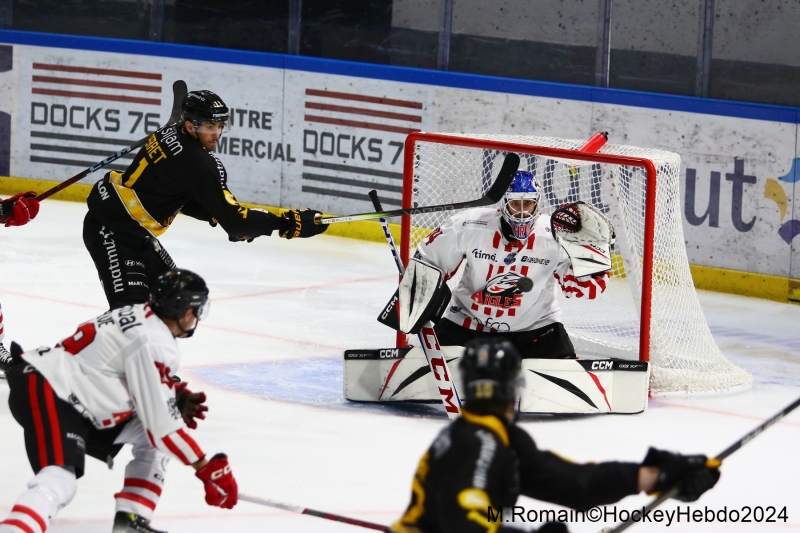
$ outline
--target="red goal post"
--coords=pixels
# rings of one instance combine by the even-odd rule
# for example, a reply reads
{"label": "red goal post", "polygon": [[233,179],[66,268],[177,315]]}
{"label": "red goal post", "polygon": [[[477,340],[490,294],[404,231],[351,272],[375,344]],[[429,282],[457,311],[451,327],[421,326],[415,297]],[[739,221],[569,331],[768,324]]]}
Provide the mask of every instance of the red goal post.
{"label": "red goal post", "polygon": [[[612,296],[611,308],[624,307],[630,319],[625,327],[591,325],[592,317],[586,318],[586,323],[567,324],[568,318],[582,314],[564,309],[565,323],[572,338],[575,330],[581,345],[589,343],[589,354],[625,356],[651,362],[656,392],[716,392],[749,387],[750,375],[725,360],[712,338],[693,288],[683,241],[678,188],[679,156],[665,151],[607,144],[598,154],[577,151],[584,141],[544,137],[470,134],[447,134],[416,132],[408,135],[405,142],[402,209],[477,199],[489,188],[500,166],[493,163],[510,151],[521,156],[520,170],[532,170],[543,186],[542,212],[549,215],[556,201],[580,199],[597,205],[610,215],[630,252],[621,251],[612,279],[617,276],[617,285],[634,286],[633,279],[640,281],[630,296]],[[662,330],[671,324],[657,324],[657,340],[652,337],[653,319],[654,279],[658,280],[658,297],[691,307],[694,320],[699,316],[703,323],[694,340],[685,340],[672,350],[680,353],[662,355],[669,343]],[[407,264],[412,250],[425,235],[454,212],[439,212],[412,217],[402,216],[400,253],[403,263]],[[658,230],[671,232],[667,241],[655,232],[659,216],[670,224]],[[697,380],[690,375],[705,369],[720,376]],[[627,353],[622,355],[614,345],[614,334],[625,341]],[[635,321],[638,314],[638,346],[633,346],[631,323]],[[676,320],[674,335],[682,338],[688,335]],[[688,344],[699,352],[687,358],[682,352]],[[620,200],[614,205],[615,186]],[[594,314],[604,314],[602,308],[596,307]],[[660,304],[659,320],[665,315]],[[628,283],[618,283],[628,277]]]}

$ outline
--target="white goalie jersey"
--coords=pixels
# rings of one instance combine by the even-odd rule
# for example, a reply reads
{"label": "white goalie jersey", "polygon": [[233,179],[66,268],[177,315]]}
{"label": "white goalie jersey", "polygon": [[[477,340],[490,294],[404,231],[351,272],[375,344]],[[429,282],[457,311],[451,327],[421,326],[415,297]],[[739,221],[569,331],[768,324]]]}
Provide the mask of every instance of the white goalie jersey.
{"label": "white goalie jersey", "polygon": [[[559,285],[565,296],[593,299],[606,289],[607,274],[577,278],[573,275],[570,257],[551,235],[550,216],[540,214],[528,239],[524,242],[506,239],[502,232],[500,210],[495,208],[480,208],[465,211],[452,216],[419,243],[415,256],[440,268],[448,278],[455,274],[462,262],[466,262],[459,283],[454,289],[448,308],[443,317],[466,328],[480,331],[503,332],[528,331],[561,321],[561,310],[556,300],[556,290]],[[517,282],[522,276],[533,280],[533,288],[527,293],[519,289]]]}
{"label": "white goalie jersey", "polygon": [[98,429],[107,429],[123,422],[135,415],[139,417],[151,443],[154,447],[177,458],[186,464],[194,463],[205,455],[187,431],[177,404],[172,374],[178,370],[180,363],[180,353],[175,339],[167,326],[154,313],[147,304],[137,304],[107,312],[79,326],[75,334],[63,340],[53,348],[44,347],[25,352],[21,357],[45,377],[58,397],[71,404]]}

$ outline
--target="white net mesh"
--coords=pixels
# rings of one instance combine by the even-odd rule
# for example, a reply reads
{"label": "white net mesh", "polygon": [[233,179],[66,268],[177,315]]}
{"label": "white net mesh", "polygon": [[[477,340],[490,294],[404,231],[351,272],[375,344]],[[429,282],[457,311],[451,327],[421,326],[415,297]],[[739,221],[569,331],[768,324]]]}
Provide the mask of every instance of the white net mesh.
{"label": "white net mesh", "polygon": [[[476,140],[475,147],[422,141],[415,143],[412,194],[412,207],[421,207],[473,200],[483,196],[498,173],[506,152],[481,147],[480,139],[528,145],[530,154],[515,148],[521,159],[520,169],[533,172],[543,187],[542,212],[549,214],[563,203],[581,200],[600,208],[613,222],[617,235],[611,280],[605,293],[595,300],[567,299],[557,290],[565,324],[578,353],[639,359],[639,347],[646,190],[646,171],[640,167],[576,161],[578,168],[559,160],[536,155],[536,146],[578,150],[585,141],[534,136],[446,134]],[[680,156],[671,152],[620,145],[605,145],[599,153],[650,159],[657,169],[657,183],[652,288],[650,356],[651,366],[651,392],[657,394],[722,392],[751,386],[751,376],[725,359],[711,335],[694,288],[684,245],[680,207],[679,184]],[[453,212],[411,216],[411,230],[410,249]]]}

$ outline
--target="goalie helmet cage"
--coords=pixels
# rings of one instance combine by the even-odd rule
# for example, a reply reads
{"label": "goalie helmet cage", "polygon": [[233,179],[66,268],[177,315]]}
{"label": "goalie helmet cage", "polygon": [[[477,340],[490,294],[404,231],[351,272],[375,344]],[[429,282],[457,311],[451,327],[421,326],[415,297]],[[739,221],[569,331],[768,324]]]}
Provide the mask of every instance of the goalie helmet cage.
{"label": "goalie helmet cage", "polygon": [[[534,173],[543,189],[540,211],[549,215],[562,204],[581,200],[596,206],[614,222],[617,238],[613,253],[613,263],[606,291],[594,300],[566,297],[556,289],[563,314],[563,322],[579,354],[607,356],[651,362],[650,390],[654,395],[719,393],[747,389],[753,381],[749,373],[726,360],[711,335],[693,284],[683,238],[679,188],[680,156],[671,152],[620,145],[605,145],[599,153],[578,152],[585,141],[535,136],[469,134],[438,134],[415,132],[406,137],[404,160],[403,208],[471,201],[483,195],[494,181],[506,152],[516,152],[521,158],[520,169]],[[407,265],[411,251],[432,230],[440,225],[454,211],[433,211],[427,214],[402,217],[401,259]],[[450,280],[451,286],[461,277],[458,271]],[[405,345],[405,337],[398,335],[398,345]]]}

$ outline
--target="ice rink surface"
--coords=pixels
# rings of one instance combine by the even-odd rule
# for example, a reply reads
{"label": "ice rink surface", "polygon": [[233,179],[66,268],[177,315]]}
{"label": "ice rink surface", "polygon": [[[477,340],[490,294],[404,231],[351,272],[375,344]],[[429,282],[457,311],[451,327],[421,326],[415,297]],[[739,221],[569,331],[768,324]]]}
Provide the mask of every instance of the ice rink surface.
{"label": "ice rink surface", "polygon": [[[343,349],[393,346],[393,332],[376,322],[376,315],[396,287],[395,268],[386,245],[326,236],[294,241],[262,237],[250,244],[229,242],[223,230],[180,216],[161,240],[178,265],[203,275],[211,287],[211,315],[192,339],[180,341],[183,358],[180,376],[208,394],[210,413],[194,435],[207,453],[227,452],[242,492],[389,525],[400,515],[409,501],[411,480],[418,460],[447,419],[429,408],[408,409],[347,404],[341,394],[341,356]],[[651,400],[647,412],[637,415],[527,418],[521,423],[541,447],[577,461],[642,460],[649,445],[686,453],[716,454],[800,395],[800,306],[701,291],[700,298],[714,336],[727,357],[754,374],[754,388],[735,395],[685,399]],[[27,348],[52,344],[73,333],[78,324],[108,308],[91,261],[81,241],[84,204],[46,201],[37,219],[23,228],[0,228],[0,293],[8,344],[14,339]],[[767,431],[724,462],[720,484],[690,507],[695,510],[752,512],[749,523],[687,523],[684,503],[680,523],[640,523],[628,531],[699,532],[800,531],[800,409]],[[247,532],[355,532],[368,530],[241,502],[232,512],[207,507],[193,470],[174,461],[152,526],[174,533]],[[109,533],[114,510],[113,494],[120,489],[129,452],[123,449],[113,470],[90,458],[75,501],[58,515],[51,533]],[[25,455],[22,433],[7,409],[8,385],[0,381],[0,518],[6,515],[32,474]],[[787,521],[757,523],[769,508],[786,509]],[[596,532],[609,521],[570,523],[571,532]],[[637,509],[651,499],[641,496],[624,499],[616,511]],[[522,498],[520,504],[533,511],[558,507]],[[662,506],[673,513],[678,502]]]}

